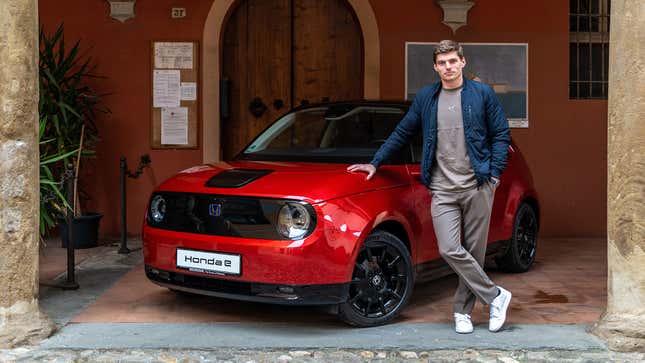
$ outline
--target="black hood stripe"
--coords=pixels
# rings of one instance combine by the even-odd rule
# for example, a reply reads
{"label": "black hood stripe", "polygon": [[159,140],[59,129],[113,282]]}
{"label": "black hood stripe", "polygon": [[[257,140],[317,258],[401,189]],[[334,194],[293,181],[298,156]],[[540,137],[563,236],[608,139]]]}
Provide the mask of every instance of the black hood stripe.
{"label": "black hood stripe", "polygon": [[248,184],[264,176],[273,172],[273,170],[261,169],[233,169],[224,171],[210,178],[204,185],[208,187],[229,188],[238,188]]}

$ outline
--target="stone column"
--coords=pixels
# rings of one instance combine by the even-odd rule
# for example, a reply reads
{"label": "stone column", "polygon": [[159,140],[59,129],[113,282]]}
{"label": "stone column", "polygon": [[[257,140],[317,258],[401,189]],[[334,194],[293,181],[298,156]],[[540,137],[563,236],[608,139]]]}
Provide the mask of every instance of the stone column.
{"label": "stone column", "polygon": [[39,239],[38,227],[39,211],[39,191],[38,108],[38,31],[37,0],[0,0],[0,7],[0,347],[10,347],[23,344],[34,343],[52,333],[53,324],[39,309],[37,297],[38,293],[38,261]]}
{"label": "stone column", "polygon": [[608,160],[608,293],[607,310],[594,328],[594,332],[607,340],[611,349],[624,351],[645,350],[645,21],[645,2],[641,0],[611,0],[611,13],[609,81]]}

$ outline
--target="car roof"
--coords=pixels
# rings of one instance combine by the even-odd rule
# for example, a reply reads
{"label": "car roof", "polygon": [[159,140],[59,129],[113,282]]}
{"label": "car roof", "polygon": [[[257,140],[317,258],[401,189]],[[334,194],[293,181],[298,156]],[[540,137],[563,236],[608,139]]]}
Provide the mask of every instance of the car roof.
{"label": "car roof", "polygon": [[403,100],[377,100],[361,99],[359,100],[348,100],[329,102],[309,103],[292,108],[290,112],[305,110],[310,108],[323,107],[337,107],[366,106],[391,107],[408,108],[412,103],[411,101]]}

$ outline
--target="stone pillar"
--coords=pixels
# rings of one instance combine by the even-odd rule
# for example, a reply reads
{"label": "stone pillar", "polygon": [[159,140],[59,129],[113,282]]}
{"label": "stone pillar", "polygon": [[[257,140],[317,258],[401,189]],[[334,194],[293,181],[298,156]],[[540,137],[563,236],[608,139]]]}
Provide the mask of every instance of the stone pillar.
{"label": "stone pillar", "polygon": [[592,331],[607,340],[610,349],[625,351],[645,350],[645,20],[645,0],[611,0],[611,13],[609,83],[608,157],[608,293],[607,310]]}
{"label": "stone pillar", "polygon": [[0,203],[0,348],[34,343],[52,333],[53,324],[39,309],[37,297],[38,293],[39,198],[38,103],[38,31],[37,0],[0,0]]}

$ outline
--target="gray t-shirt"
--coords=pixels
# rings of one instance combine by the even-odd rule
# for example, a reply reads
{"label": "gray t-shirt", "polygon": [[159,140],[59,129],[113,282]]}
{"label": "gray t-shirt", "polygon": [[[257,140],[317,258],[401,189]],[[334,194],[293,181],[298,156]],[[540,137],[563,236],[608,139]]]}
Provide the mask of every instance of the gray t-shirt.
{"label": "gray t-shirt", "polygon": [[468,190],[477,186],[477,181],[467,151],[464,130],[461,103],[461,87],[454,89],[442,89],[439,95],[437,121],[437,138],[434,163],[431,172],[430,190],[434,190],[458,192]]}

